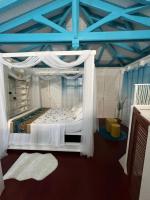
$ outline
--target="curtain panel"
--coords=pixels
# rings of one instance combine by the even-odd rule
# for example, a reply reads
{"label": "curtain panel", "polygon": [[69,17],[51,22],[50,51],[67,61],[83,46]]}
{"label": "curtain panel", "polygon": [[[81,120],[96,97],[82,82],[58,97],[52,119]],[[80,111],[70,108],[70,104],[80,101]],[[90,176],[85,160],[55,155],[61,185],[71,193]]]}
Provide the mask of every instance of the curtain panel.
{"label": "curtain panel", "polygon": [[130,70],[124,72],[123,79],[122,89],[122,93],[121,97],[124,102],[122,113],[122,114],[121,118],[124,124],[129,125],[130,111],[132,103],[133,105],[134,95],[134,84],[137,84],[150,83],[150,64],[145,64],[147,65],[137,67],[137,68]]}
{"label": "curtain panel", "polygon": [[62,106],[65,108],[72,108],[72,107],[82,103],[83,89],[83,88],[80,82],[81,82],[80,79],[82,78],[70,79],[62,78]]}
{"label": "curtain panel", "polygon": [[8,135],[7,118],[7,113],[6,104],[7,100],[6,102],[5,86],[4,83],[5,85],[4,72],[4,67],[2,63],[2,58],[0,54],[0,112],[1,110],[0,117],[0,159],[4,156],[6,152],[5,152],[8,147]]}

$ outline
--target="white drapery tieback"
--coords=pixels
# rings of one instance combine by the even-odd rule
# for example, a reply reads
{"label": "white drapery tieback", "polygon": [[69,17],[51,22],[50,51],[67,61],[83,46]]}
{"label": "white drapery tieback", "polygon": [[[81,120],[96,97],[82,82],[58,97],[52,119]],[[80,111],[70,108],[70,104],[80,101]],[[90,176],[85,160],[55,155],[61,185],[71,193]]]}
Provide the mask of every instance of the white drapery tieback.
{"label": "white drapery tieback", "polygon": [[28,81],[26,82],[30,81],[32,76],[30,75],[26,75],[22,77],[20,77],[15,74],[11,72],[9,72],[9,75],[19,81]]}
{"label": "white drapery tieback", "polygon": [[78,78],[83,74],[79,73],[77,74],[72,76],[68,75],[70,76],[64,74],[60,75],[64,78],[70,80],[74,80]]}
{"label": "white drapery tieback", "polygon": [[48,81],[53,79],[57,77],[58,76],[60,76],[66,79],[70,80],[74,80],[80,77],[82,74],[80,73],[77,74],[72,76],[72,75],[59,74],[59,73],[56,75],[43,76],[39,76],[41,80],[43,80]]}

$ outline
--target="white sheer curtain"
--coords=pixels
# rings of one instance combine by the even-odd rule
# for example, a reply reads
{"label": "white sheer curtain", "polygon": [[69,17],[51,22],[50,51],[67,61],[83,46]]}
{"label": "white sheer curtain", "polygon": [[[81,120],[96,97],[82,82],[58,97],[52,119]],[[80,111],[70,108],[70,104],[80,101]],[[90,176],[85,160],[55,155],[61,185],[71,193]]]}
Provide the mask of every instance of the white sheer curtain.
{"label": "white sheer curtain", "polygon": [[81,84],[80,83],[80,79],[78,78],[74,79],[62,78],[62,106],[65,108],[69,108],[69,109],[73,107],[82,103],[83,92],[83,88]]}
{"label": "white sheer curtain", "polygon": [[[61,60],[58,56],[53,53],[49,52],[45,52],[44,54],[38,54],[37,56],[31,57],[31,56],[25,60],[21,62],[12,62],[12,59],[1,58],[1,62],[9,67],[22,68],[31,67],[36,65],[41,61],[53,68],[62,69],[66,69],[74,67],[84,63],[84,73],[83,94],[83,127],[82,142],[81,147],[82,145],[82,149],[81,153],[84,155],[91,156],[93,155],[93,138],[95,115],[94,110],[95,112],[94,105],[95,107],[94,88],[94,70],[95,72],[94,59],[95,51],[91,51],[87,50],[88,51],[82,51],[82,53],[75,61],[71,62],[65,62]],[[2,88],[0,97],[1,99],[0,103],[1,113],[0,118],[1,116],[0,122],[1,120],[0,126],[1,130],[0,132],[2,140],[1,154],[5,150],[3,149],[7,149],[8,140],[7,123],[6,117],[5,106],[4,105],[6,101],[5,101],[3,93],[4,93],[4,79],[3,74],[4,73],[0,73],[1,79],[0,78],[1,83],[0,87]],[[35,94],[33,94],[34,99],[33,97],[34,104],[38,101],[37,94],[39,91],[39,86],[35,87],[37,89],[32,92],[38,92]],[[35,80],[37,86],[39,81],[39,76],[34,78]],[[0,68],[1,72],[2,72],[3,68],[2,64]],[[69,52],[69,57],[70,55],[71,57],[71,52]],[[38,102],[38,107],[40,104],[40,102]],[[66,52],[66,56],[67,54],[68,52]]]}
{"label": "white sheer curtain", "polygon": [[68,75],[70,76],[63,74],[61,75],[62,77],[68,80],[74,80],[80,77],[81,75],[81,73],[77,73],[76,75],[70,75],[72,76]]}
{"label": "white sheer curtain", "polygon": [[11,58],[8,59],[10,60],[2,58],[2,63],[10,68],[20,68],[18,69],[24,68],[31,67],[36,65],[40,63],[41,61],[40,57],[29,57],[23,61],[19,62],[16,62]]}
{"label": "white sheer curtain", "polygon": [[1,162],[1,158],[6,155],[6,151],[8,147],[8,131],[7,124],[6,103],[5,87],[4,82],[5,84],[4,73],[4,66],[2,64],[2,58],[0,54],[0,112],[1,110],[0,117],[0,197],[4,189],[4,184],[2,171]]}
{"label": "white sheer curtain", "polygon": [[86,50],[88,51],[84,51],[84,53],[79,56],[75,61],[67,63],[60,59],[57,55],[51,54],[49,52],[45,52],[45,55],[42,55],[29,57],[23,61],[19,62],[15,62],[14,60],[10,58],[9,60],[5,58],[2,57],[2,61],[1,62],[5,65],[6,65],[11,68],[13,68],[11,67],[22,69],[20,68],[25,68],[34,66],[42,62],[51,67],[59,69],[65,69],[72,68],[81,64],[87,59],[90,53],[90,51]]}
{"label": "white sheer curtain", "polygon": [[95,87],[94,89],[95,83],[95,71],[94,58],[94,54],[91,54],[85,61],[84,69],[84,73],[83,92],[83,127],[84,127],[81,140],[82,140],[82,154],[84,155],[93,156],[94,150],[94,137],[93,137],[95,126],[95,120],[97,119],[94,119],[95,115],[94,110],[95,112],[95,108],[94,108],[96,104],[95,103]]}
{"label": "white sheer curtain", "polygon": [[84,51],[84,54],[81,55],[77,58],[78,59],[72,62],[65,62],[59,58],[59,57],[55,55],[52,55],[46,56],[47,55],[41,56],[42,63],[43,62],[49,66],[54,67],[52,68],[63,69],[72,68],[76,66],[78,66],[84,62],[88,57],[90,53],[88,52],[90,51]]}
{"label": "white sheer curtain", "polygon": [[7,123],[6,104],[6,100],[5,87],[4,83],[5,85],[4,74],[4,67],[1,62],[2,58],[0,54],[0,113],[1,111],[0,116],[0,159],[5,155],[8,145],[8,132]]}
{"label": "white sheer curtain", "polygon": [[41,98],[40,85],[39,76],[34,76],[33,74],[32,79],[32,109],[41,108]]}

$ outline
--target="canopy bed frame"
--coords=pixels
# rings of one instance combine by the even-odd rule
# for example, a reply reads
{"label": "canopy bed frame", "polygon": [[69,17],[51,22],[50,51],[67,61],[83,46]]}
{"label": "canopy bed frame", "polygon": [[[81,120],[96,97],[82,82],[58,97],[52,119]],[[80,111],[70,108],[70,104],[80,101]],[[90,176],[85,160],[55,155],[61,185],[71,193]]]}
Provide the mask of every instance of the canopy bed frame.
{"label": "canopy bed frame", "polygon": [[[85,51],[54,51],[36,52],[14,53],[4,53],[0,54],[0,102],[0,108],[1,112],[0,119],[1,122],[0,127],[0,155],[3,155],[7,149],[18,149],[37,150],[60,151],[66,151],[79,152],[83,155],[92,156],[93,154],[93,134],[96,129],[96,115],[95,81],[95,72],[94,57],[96,52],[92,50],[87,50]],[[84,62],[84,66],[83,75],[84,75],[83,82],[83,95],[82,110],[83,114],[82,121],[82,128],[80,131],[76,131],[72,133],[67,133],[65,134],[80,135],[81,139],[80,143],[63,143],[62,145],[60,141],[56,146],[55,142],[48,143],[36,143],[36,140],[33,141],[31,138],[32,134],[25,134],[9,133],[7,116],[5,87],[4,70],[6,66],[9,68],[25,69],[30,68],[42,62],[58,72],[58,74],[60,70],[62,74],[63,70],[65,76],[65,70],[71,69],[78,66]],[[62,126],[59,124],[53,124],[53,127],[58,129],[55,129],[55,135],[52,136],[53,129],[51,124],[47,124],[43,126],[48,128],[43,132],[41,131],[43,135],[47,130],[50,135],[46,134],[45,133],[45,137],[50,136],[58,140],[60,140],[62,129],[64,129],[64,125]],[[76,60],[71,62],[66,62],[62,60],[58,56],[78,56]],[[20,142],[20,144],[15,144],[11,143],[12,137],[14,142],[15,136],[15,140]],[[19,62],[13,59],[15,58],[23,58],[24,60]],[[40,102],[36,103],[35,109],[40,108]],[[36,76],[34,81],[38,81]],[[64,138],[65,131],[63,131],[63,136]],[[34,132],[35,136],[37,137],[35,130]],[[27,142],[21,143],[22,140]],[[43,124],[40,124],[42,129]],[[24,140],[24,136],[26,137]],[[35,89],[38,90],[38,88]]]}

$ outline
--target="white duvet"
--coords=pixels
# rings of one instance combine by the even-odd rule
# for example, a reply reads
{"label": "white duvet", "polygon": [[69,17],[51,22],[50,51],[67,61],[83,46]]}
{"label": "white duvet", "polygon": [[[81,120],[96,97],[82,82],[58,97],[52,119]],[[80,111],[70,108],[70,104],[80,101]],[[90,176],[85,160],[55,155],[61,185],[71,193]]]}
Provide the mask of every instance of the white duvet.
{"label": "white duvet", "polygon": [[52,124],[56,122],[56,123],[60,122],[64,123],[65,122],[70,122],[78,118],[76,117],[78,116],[76,116],[74,111],[65,109],[49,109],[47,112],[34,121],[32,124],[37,124],[41,123],[39,124],[43,123],[41,124],[45,123],[43,124],[48,123],[46,124],[52,123]]}
{"label": "white duvet", "polygon": [[74,134],[74,133],[82,131],[83,127],[82,112],[82,108],[80,107],[76,107],[78,108],[73,108],[72,110],[64,109],[50,109],[44,114],[31,123],[31,134],[17,134],[19,133],[10,134],[10,139],[9,144],[21,145],[25,145],[29,144],[34,145],[38,144],[41,145],[51,145],[57,147],[64,145],[65,141],[64,140],[64,135],[67,134]]}
{"label": "white duvet", "polygon": [[44,114],[34,121],[31,125],[31,141],[30,139],[31,144],[36,144],[45,145],[43,144],[52,145],[58,147],[62,145],[64,145],[65,141],[64,140],[66,132],[69,131],[69,133],[81,131],[82,129],[82,121],[81,119],[82,115],[82,111],[81,107],[76,109],[69,110],[65,109],[50,109]]}

